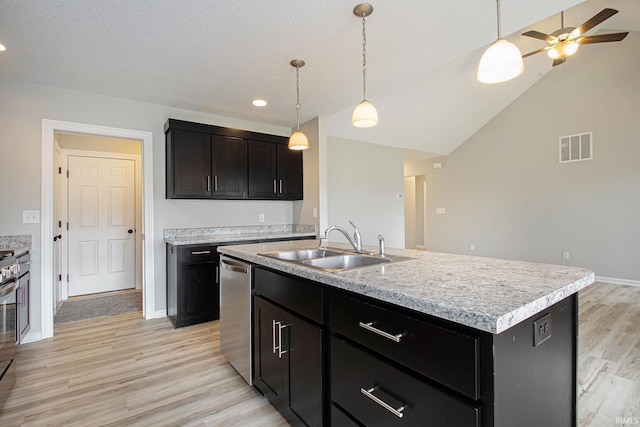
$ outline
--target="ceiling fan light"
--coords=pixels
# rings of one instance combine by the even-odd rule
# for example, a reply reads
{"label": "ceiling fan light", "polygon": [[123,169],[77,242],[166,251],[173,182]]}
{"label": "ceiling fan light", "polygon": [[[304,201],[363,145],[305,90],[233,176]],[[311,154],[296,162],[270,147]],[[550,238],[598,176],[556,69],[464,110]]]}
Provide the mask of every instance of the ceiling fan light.
{"label": "ceiling fan light", "polygon": [[357,127],[364,128],[372,127],[378,124],[378,114],[376,109],[373,104],[368,101],[369,100],[364,99],[358,104],[353,113],[352,118],[352,124]]}
{"label": "ceiling fan light", "polygon": [[289,139],[288,148],[292,150],[304,150],[309,148],[309,143],[307,138],[305,134],[299,130],[295,130],[292,134]]}
{"label": "ceiling fan light", "polygon": [[477,77],[478,81],[485,83],[500,83],[515,78],[523,72],[524,68],[521,52],[515,45],[505,40],[501,39],[492,44],[485,52],[482,57],[478,68]]}

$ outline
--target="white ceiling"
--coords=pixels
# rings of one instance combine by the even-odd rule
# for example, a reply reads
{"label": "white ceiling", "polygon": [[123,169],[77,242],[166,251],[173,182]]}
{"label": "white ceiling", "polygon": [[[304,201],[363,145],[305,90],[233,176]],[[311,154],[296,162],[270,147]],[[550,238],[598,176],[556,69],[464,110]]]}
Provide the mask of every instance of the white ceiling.
{"label": "white ceiling", "polygon": [[[308,63],[301,71],[301,123],[318,116],[326,117],[329,135],[437,154],[449,154],[550,69],[550,61],[542,54],[525,59],[525,73],[515,80],[497,85],[483,85],[475,81],[476,66],[485,48],[496,39],[496,0],[373,0],[374,12],[367,20],[367,95],[380,111],[380,126],[359,130],[349,123],[352,110],[362,97],[361,52],[361,21],[351,13],[357,1],[350,3],[343,0],[217,0],[96,0],[0,0],[0,41],[9,49],[0,55],[0,76],[288,127],[295,127],[295,69],[288,64],[291,59],[302,58]],[[541,42],[518,35],[528,27],[551,33],[560,27],[558,12],[576,6],[565,13],[565,26],[576,26],[607,6],[621,11],[602,25],[609,29],[640,31],[639,0],[501,0],[502,32],[524,52],[542,47]],[[265,98],[270,104],[261,110],[250,105],[253,98]],[[562,73],[562,65],[551,70]]]}

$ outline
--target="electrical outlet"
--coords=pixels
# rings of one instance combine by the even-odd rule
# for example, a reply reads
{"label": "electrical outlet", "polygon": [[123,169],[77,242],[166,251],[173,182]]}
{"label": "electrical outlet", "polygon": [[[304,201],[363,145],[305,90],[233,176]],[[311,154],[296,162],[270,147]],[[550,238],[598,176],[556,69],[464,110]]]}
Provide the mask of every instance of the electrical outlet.
{"label": "electrical outlet", "polygon": [[259,222],[262,223],[265,221],[265,217],[264,213],[259,213]]}
{"label": "electrical outlet", "polygon": [[564,251],[566,252],[563,252],[563,258],[564,260],[568,260],[570,259],[570,255],[568,251]]}
{"label": "electrical outlet", "polygon": [[445,214],[446,212],[446,208],[436,208],[436,214]]}
{"label": "electrical outlet", "polygon": [[23,224],[34,223],[39,223],[40,221],[40,211],[34,210],[36,211],[22,211],[22,220]]}
{"label": "electrical outlet", "polygon": [[318,216],[318,210],[315,206],[312,210],[312,214],[313,218],[317,218]]}
{"label": "electrical outlet", "polygon": [[475,250],[475,246],[474,244],[470,244],[469,249],[472,252],[476,251]]}
{"label": "electrical outlet", "polygon": [[552,333],[552,325],[551,313],[546,314],[533,322],[533,332],[534,338],[533,343],[534,347],[538,346],[551,337]]}

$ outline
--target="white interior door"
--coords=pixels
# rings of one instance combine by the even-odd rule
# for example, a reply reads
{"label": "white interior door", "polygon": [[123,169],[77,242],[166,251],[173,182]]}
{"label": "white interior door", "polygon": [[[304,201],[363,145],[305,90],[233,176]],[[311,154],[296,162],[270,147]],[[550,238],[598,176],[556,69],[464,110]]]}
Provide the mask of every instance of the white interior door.
{"label": "white interior door", "polygon": [[69,296],[135,288],[135,192],[135,165],[133,160],[77,156],[69,156],[68,164],[69,176],[68,184],[69,252]]}
{"label": "white interior door", "polygon": [[54,158],[54,214],[53,218],[54,222],[53,226],[54,234],[53,238],[54,242],[53,249],[54,262],[53,260],[54,286],[54,291],[53,312],[55,313],[57,304],[62,300],[62,274],[63,276],[61,239],[62,233],[62,205],[61,201],[63,180],[61,179],[62,169],[62,156],[60,147],[57,143],[55,147]]}

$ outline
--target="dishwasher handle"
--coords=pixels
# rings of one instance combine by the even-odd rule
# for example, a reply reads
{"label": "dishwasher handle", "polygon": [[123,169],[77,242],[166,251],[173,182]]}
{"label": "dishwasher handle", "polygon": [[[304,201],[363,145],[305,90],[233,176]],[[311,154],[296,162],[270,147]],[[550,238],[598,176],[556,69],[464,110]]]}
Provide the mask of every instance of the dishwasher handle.
{"label": "dishwasher handle", "polygon": [[245,274],[249,274],[249,265],[224,258],[220,260],[221,265],[223,269],[234,272]]}

